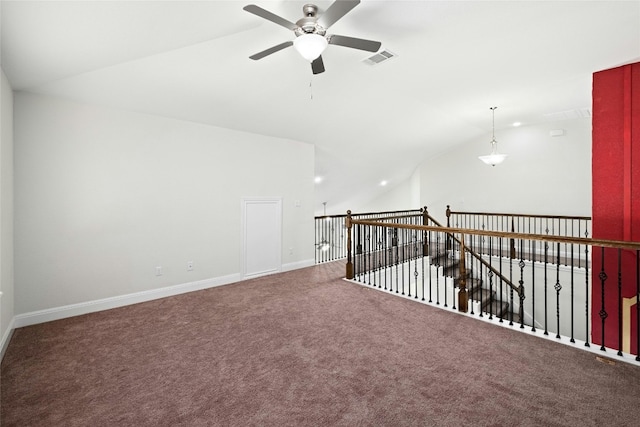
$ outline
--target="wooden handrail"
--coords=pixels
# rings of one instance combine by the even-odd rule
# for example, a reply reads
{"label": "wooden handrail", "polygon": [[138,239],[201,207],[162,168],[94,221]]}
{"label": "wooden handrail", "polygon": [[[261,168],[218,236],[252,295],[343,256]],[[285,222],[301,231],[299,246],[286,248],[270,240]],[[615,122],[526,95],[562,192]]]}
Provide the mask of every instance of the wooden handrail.
{"label": "wooden handrail", "polygon": [[449,206],[447,206],[446,214],[448,216],[456,214],[461,215],[474,215],[495,216],[518,217],[538,218],[551,219],[557,219],[580,220],[590,220],[593,219],[589,216],[576,216],[554,215],[530,214],[508,213],[484,212],[476,212],[454,211],[450,210]]}
{"label": "wooden handrail", "polygon": [[509,232],[483,230],[449,227],[432,226],[401,224],[388,224],[365,220],[357,220],[353,219],[351,224],[356,224],[397,228],[415,229],[425,231],[436,231],[448,233],[470,234],[475,235],[530,240],[534,240],[585,245],[608,247],[636,250],[640,250],[640,242],[635,242],[576,237],[568,237],[543,234],[533,234]]}
{"label": "wooden handrail", "polygon": [[394,216],[382,217],[375,218],[375,217],[371,218],[367,218],[368,221],[381,221],[399,219],[416,217],[421,216],[421,212],[417,211],[416,213],[412,214],[398,215]]}
{"label": "wooden handrail", "polygon": [[[358,216],[371,215],[392,214],[409,212],[413,212],[420,213],[422,209],[406,209],[408,210],[388,211],[373,212],[365,213],[351,213],[352,217]],[[340,218],[347,217],[347,214],[338,214],[334,215],[329,215],[315,216],[314,219],[336,218]]]}

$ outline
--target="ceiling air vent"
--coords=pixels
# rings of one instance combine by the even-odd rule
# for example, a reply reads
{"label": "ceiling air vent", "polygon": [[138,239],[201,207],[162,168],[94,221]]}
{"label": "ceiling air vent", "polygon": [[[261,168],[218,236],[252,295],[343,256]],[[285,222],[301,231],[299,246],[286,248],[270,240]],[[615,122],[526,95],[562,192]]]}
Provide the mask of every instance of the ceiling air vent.
{"label": "ceiling air vent", "polygon": [[383,50],[368,58],[363,61],[369,65],[376,65],[393,58],[397,56],[397,55],[387,50]]}
{"label": "ceiling air vent", "polygon": [[572,119],[583,118],[591,118],[591,109],[586,107],[572,110],[569,110],[552,113],[544,114],[545,119],[549,121],[555,121]]}

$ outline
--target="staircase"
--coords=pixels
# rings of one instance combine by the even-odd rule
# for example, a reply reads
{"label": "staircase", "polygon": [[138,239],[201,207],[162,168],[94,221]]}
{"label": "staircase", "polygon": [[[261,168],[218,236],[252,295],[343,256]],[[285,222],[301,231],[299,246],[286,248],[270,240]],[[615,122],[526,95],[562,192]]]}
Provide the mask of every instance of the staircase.
{"label": "staircase", "polygon": [[[467,269],[465,277],[466,288],[468,293],[470,311],[474,310],[471,302],[479,303],[482,312],[506,320],[510,320],[509,304],[508,300],[505,296],[501,299],[497,292],[500,288],[499,283],[499,279],[494,282],[492,287],[489,283],[485,283],[473,269]],[[458,288],[461,277],[460,274],[460,262],[459,258],[451,255],[451,251],[447,251],[443,244],[438,247],[434,247],[430,250],[431,262],[432,266],[437,266],[441,268],[444,276],[453,278],[455,287]],[[520,323],[520,318],[519,313],[513,312],[513,323]],[[510,287],[507,285],[503,285],[503,289],[506,293]]]}

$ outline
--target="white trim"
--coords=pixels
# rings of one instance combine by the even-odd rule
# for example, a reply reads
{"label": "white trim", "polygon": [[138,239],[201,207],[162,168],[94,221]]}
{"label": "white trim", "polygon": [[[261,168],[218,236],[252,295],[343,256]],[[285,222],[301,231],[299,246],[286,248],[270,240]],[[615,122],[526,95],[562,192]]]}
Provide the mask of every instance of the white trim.
{"label": "white trim", "polygon": [[295,270],[303,268],[310,267],[315,265],[315,260],[313,259],[307,259],[309,260],[304,260],[291,263],[283,264],[282,267],[282,272]]}
{"label": "white trim", "polygon": [[[241,203],[241,228],[242,232],[241,243],[241,274],[242,280],[278,273],[282,271],[282,217],[283,219],[282,209],[283,197],[253,197],[251,198],[242,198]],[[275,215],[276,217],[274,225],[275,237],[274,243],[277,248],[275,252],[275,266],[267,270],[250,272],[247,272],[247,253],[248,245],[247,241],[248,237],[247,226],[247,207],[252,204],[259,205],[273,205],[275,208]]]}
{"label": "white trim", "polygon": [[139,292],[80,303],[63,306],[16,315],[14,318],[15,324],[10,326],[17,328],[66,318],[125,306],[181,294],[210,288],[224,285],[240,281],[240,274],[231,275],[208,279],[187,283],[156,289]]}
{"label": "white trim", "polygon": [[15,328],[14,323],[15,325],[15,317],[11,319],[11,320],[5,333],[0,342],[0,362],[2,361],[5,353],[7,349]]}

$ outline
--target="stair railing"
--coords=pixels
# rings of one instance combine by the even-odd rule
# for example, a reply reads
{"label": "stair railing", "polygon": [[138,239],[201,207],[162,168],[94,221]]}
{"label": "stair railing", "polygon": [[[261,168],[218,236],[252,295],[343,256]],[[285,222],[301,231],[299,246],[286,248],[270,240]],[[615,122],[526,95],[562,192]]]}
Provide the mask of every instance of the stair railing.
{"label": "stair railing", "polygon": [[[339,215],[324,215],[315,217],[315,264],[334,261],[346,258],[348,252],[347,247],[346,220],[347,214]],[[420,215],[420,209],[412,210],[389,211],[375,212],[359,213],[351,215],[356,219],[381,218],[398,215]]]}
{"label": "stair railing", "polygon": [[[478,229],[490,231],[507,231],[516,233],[539,234],[572,237],[583,237],[588,238],[591,234],[591,217],[587,216],[566,215],[551,215],[531,214],[461,211],[453,211],[448,204],[446,211],[447,227],[454,227]],[[511,257],[517,258],[515,242],[510,239],[508,248],[501,248],[502,251],[508,250]],[[537,256],[533,252],[531,246],[523,247],[525,260]],[[564,255],[560,258],[565,266],[569,264],[568,252],[568,244],[564,245]],[[578,253],[584,249],[579,247]]]}
{"label": "stair railing", "polygon": [[[474,309],[469,297],[468,258],[477,259],[469,253],[474,252],[485,261],[480,263],[491,283],[492,277],[519,283],[508,287],[511,293],[520,295],[520,328],[530,327],[533,333],[542,328],[545,336],[554,331],[557,339],[561,339],[561,332],[573,343],[581,339],[588,348],[591,342],[601,344],[601,351],[606,351],[605,346],[636,355],[636,360],[640,361],[637,349],[640,335],[640,242],[628,242],[537,233],[524,233],[439,226],[423,209],[426,224],[406,223],[388,219],[381,221],[355,219],[347,215],[348,244],[347,277],[360,283],[427,303],[440,304],[438,286],[445,286],[445,308],[449,297],[454,304],[452,308],[472,314]],[[451,286],[451,282],[438,283],[439,276],[429,264],[429,257],[438,258],[452,236],[458,245],[460,279],[457,286]],[[504,256],[503,245],[504,241],[513,242],[519,256]],[[544,259],[525,260],[526,245],[530,245],[532,253],[544,253]],[[561,266],[561,245],[568,247],[570,266]],[[367,241],[357,252],[351,237],[358,234]],[[576,309],[581,305],[585,308],[582,321]],[[599,271],[591,271],[590,254]],[[584,256],[579,251],[574,258],[575,248],[584,248]],[[502,274],[503,265],[510,270],[508,274]],[[500,250],[493,253],[494,242]],[[394,241],[396,230],[399,239]],[[525,300],[525,283],[528,288]],[[410,256],[398,256],[403,252]]]}
{"label": "stair railing", "polygon": [[[507,278],[497,269],[484,259],[480,253],[470,248],[464,246],[464,233],[462,233],[460,239],[451,233],[446,233],[450,240],[448,244],[451,250],[455,241],[461,248],[460,251],[464,250],[463,254],[468,254],[474,258],[486,268],[515,291],[520,294],[521,292],[520,288],[512,283],[512,281]],[[432,222],[439,227],[444,228],[441,224],[431,217]],[[515,259],[515,251],[510,251],[510,257]],[[465,258],[461,256],[461,261]],[[448,224],[446,228],[450,228]]]}
{"label": "stair railing", "polygon": [[[347,252],[346,279],[352,279],[357,272],[378,269],[394,264],[398,264],[416,259],[421,256],[433,255],[429,250],[430,242],[424,229],[421,238],[421,244],[411,242],[407,243],[405,239],[401,239],[402,243],[394,239],[398,239],[397,229],[411,230],[417,222],[402,222],[403,219],[415,219],[420,217],[412,213],[404,215],[392,215],[377,218],[371,217],[366,220],[354,218],[350,211],[347,211],[346,227],[347,231]],[[458,306],[466,310],[468,306],[468,295],[466,287],[467,278],[467,254],[486,269],[487,274],[501,284],[505,284],[512,291],[516,292],[521,302],[520,307],[522,311],[524,296],[524,288],[522,284],[517,286],[497,269],[471,246],[464,244],[464,233],[460,233],[460,239],[453,233],[447,232],[445,227],[429,214],[426,206],[420,209],[422,224],[429,230],[443,232],[444,253],[455,251],[460,253],[459,261],[458,298]],[[362,233],[358,227],[356,231],[357,236],[356,254],[363,255],[363,241],[368,242],[372,239],[376,242],[371,250],[367,251],[368,256],[360,256],[361,262],[354,268],[355,256],[351,256],[351,230],[354,224],[371,225],[384,222],[386,228],[391,228],[393,237],[390,249],[381,250],[383,246],[387,248],[386,242],[376,237],[385,235],[381,233],[371,233],[376,235],[372,236]],[[489,316],[493,316],[491,302]],[[436,248],[440,247],[440,241],[436,241]],[[440,253],[436,253],[436,258],[439,262]],[[370,248],[372,244],[364,245]],[[514,313],[511,313],[511,321]]]}

